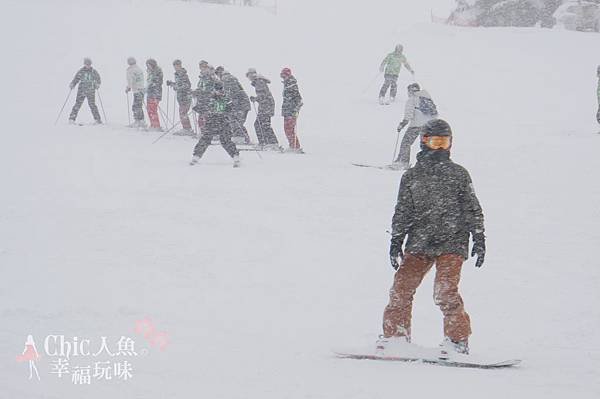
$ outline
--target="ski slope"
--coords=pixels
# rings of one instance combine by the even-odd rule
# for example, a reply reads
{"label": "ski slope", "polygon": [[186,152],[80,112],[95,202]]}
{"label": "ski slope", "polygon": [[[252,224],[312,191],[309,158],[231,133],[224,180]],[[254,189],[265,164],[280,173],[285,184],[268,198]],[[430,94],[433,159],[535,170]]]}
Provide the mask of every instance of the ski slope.
{"label": "ski slope", "polygon": [[[430,24],[430,8],[441,14],[452,6],[453,1],[381,0],[370,2],[280,0],[277,16],[263,10],[163,0],[7,1],[0,16],[3,135],[0,147],[0,347],[0,397],[13,398],[295,398],[361,399],[403,397],[520,398],[597,398],[600,394],[599,292],[600,192],[595,86],[600,36],[567,31],[532,29],[470,29]],[[387,164],[391,159],[410,74],[401,74],[399,102],[383,108],[376,103],[380,79],[371,85],[382,57],[401,41],[419,82],[429,91],[454,130],[453,160],[469,169],[486,216],[488,254],[483,268],[477,271],[471,259],[464,266],[461,290],[473,323],[472,353],[524,360],[521,368],[491,371],[335,359],[331,352],[336,347],[369,345],[376,339],[393,274],[388,259],[388,235],[400,174],[355,167],[350,162]],[[250,90],[243,73],[251,66],[269,78],[279,108],[281,101],[280,68],[290,66],[299,81],[305,104],[299,122],[299,134],[306,156],[242,153],[242,168],[236,170],[221,147],[211,147],[197,167],[188,167],[195,142],[170,136],[152,145],[158,134],[126,130],[125,59],[133,54],[141,65],[148,56],[157,59],[167,78],[172,78],[171,60],[181,57],[195,86],[201,58],[230,70]],[[149,346],[134,332],[135,322],[148,316],[170,339],[166,349],[135,358],[133,378],[127,382],[103,381],[83,387],[51,375],[49,358],[39,360],[40,381],[28,380],[27,364],[15,362],[29,333],[39,341],[51,333],[90,338],[132,336],[140,348]],[[91,57],[103,80],[101,94],[108,121],[104,127],[66,125],[74,94],[58,125],[52,125],[68,91],[68,84],[85,56]],[[441,314],[432,301],[432,276],[428,276],[415,297],[413,341],[431,347],[442,340]],[[280,142],[285,143],[281,118],[273,123]],[[84,123],[92,119],[85,103],[78,117]]]}

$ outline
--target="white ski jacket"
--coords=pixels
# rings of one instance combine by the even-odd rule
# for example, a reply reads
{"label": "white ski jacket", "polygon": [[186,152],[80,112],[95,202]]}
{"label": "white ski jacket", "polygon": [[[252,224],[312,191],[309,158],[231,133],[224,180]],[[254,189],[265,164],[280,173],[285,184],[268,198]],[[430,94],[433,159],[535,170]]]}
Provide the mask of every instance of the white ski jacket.
{"label": "white ski jacket", "polygon": [[420,127],[424,126],[427,122],[437,117],[437,115],[433,116],[424,114],[419,108],[420,104],[420,97],[431,99],[429,93],[425,90],[421,90],[410,95],[406,103],[405,108],[404,119],[410,122],[409,128],[414,127]]}
{"label": "white ski jacket", "polygon": [[141,68],[136,65],[128,66],[126,75],[127,79],[127,87],[131,89],[135,93],[140,92],[144,92],[145,89],[144,74]]}

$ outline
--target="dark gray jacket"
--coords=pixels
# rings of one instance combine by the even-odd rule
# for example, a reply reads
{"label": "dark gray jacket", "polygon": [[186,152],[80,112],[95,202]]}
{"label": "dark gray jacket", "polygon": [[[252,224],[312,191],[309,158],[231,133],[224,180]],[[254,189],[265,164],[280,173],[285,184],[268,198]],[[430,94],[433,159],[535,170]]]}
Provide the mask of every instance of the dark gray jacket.
{"label": "dark gray jacket", "polygon": [[300,94],[296,78],[291,76],[283,80],[284,89],[283,92],[282,115],[284,117],[291,117],[296,116],[303,104],[302,102],[302,98]]}
{"label": "dark gray jacket", "polygon": [[270,116],[274,116],[275,112],[275,104],[274,99],[272,95],[268,86],[271,82],[266,78],[260,75],[258,75],[251,83],[255,88],[256,96],[256,100],[258,103],[258,114],[263,115]]}
{"label": "dark gray jacket", "polygon": [[156,99],[161,100],[162,98],[163,73],[160,67],[157,66],[153,69],[148,69],[147,74],[147,97],[150,99]]}
{"label": "dark gray jacket", "polygon": [[175,75],[174,87],[173,87],[177,94],[177,99],[179,103],[185,104],[189,104],[191,101],[191,83],[187,71],[183,68],[179,69],[181,70],[175,72],[174,77]]}
{"label": "dark gray jacket", "polygon": [[241,85],[238,79],[225,70],[221,76],[221,80],[223,84],[226,95],[231,99],[233,111],[237,112],[238,111],[245,112],[251,109],[250,101],[248,96]]}
{"label": "dark gray jacket", "polygon": [[96,90],[101,84],[101,79],[99,73],[93,68],[84,66],[77,72],[71,83],[71,87],[75,87],[79,83],[78,90],[87,92]]}
{"label": "dark gray jacket", "polygon": [[452,162],[447,151],[422,151],[417,156],[417,163],[402,176],[397,203],[392,222],[392,235],[408,236],[405,249],[405,253],[420,254],[435,257],[445,254],[457,254],[468,258],[469,234],[484,233],[484,222],[482,210],[474,191],[469,173],[461,166]]}

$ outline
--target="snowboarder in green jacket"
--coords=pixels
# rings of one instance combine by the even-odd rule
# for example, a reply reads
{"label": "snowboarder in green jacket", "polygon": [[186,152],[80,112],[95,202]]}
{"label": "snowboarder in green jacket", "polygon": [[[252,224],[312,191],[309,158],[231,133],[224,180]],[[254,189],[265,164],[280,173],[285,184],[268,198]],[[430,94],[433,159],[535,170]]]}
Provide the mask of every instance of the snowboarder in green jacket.
{"label": "snowboarder in green jacket", "polygon": [[414,71],[411,67],[403,53],[403,46],[399,44],[395,48],[394,52],[390,53],[385,57],[380,66],[380,72],[384,72],[384,81],[379,94],[379,100],[380,104],[385,104],[385,97],[389,88],[391,87],[390,92],[390,101],[395,101],[397,90],[397,81],[403,64],[409,72],[414,75]]}

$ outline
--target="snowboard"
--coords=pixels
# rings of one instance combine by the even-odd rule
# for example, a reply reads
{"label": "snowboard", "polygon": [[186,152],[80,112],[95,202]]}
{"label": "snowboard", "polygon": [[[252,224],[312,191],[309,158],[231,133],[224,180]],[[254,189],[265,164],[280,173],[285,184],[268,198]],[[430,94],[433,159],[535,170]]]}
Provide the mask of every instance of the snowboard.
{"label": "snowboard", "polygon": [[345,359],[366,360],[372,360],[394,362],[412,362],[451,367],[467,368],[490,369],[509,368],[520,364],[522,360],[516,359],[508,359],[504,360],[483,358],[483,357],[472,355],[466,355],[454,353],[449,355],[441,352],[439,348],[422,348],[409,343],[409,348],[405,350],[391,351],[394,353],[384,354],[379,354],[372,350],[344,350],[334,351],[337,358]]}

